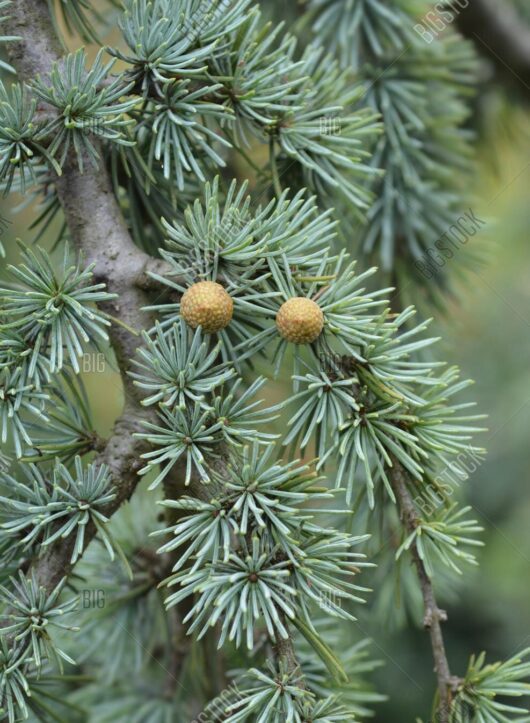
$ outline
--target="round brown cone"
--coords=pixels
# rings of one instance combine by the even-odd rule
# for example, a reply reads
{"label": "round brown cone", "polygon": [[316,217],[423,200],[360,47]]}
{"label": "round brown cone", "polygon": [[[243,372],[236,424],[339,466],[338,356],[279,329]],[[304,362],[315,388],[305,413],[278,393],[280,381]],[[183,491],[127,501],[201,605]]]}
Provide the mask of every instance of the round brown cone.
{"label": "round brown cone", "polygon": [[324,317],[322,311],[317,303],[305,297],[293,297],[285,302],[280,308],[276,317],[276,325],[281,336],[288,341],[297,344],[305,344],[314,342],[321,334],[324,324]]}
{"label": "round brown cone", "polygon": [[212,333],[220,331],[230,323],[233,315],[233,302],[230,296],[220,284],[212,281],[202,281],[194,284],[183,294],[180,307],[182,317],[190,327],[196,328],[200,325],[205,332]]}

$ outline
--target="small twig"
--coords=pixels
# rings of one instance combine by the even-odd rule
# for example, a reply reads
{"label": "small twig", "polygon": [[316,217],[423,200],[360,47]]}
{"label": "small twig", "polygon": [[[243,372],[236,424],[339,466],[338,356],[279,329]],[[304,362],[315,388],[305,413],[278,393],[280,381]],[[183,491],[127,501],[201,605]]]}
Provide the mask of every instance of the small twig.
{"label": "small twig", "polygon": [[[433,586],[415,542],[409,547],[417,573],[422,593],[424,608],[424,627],[429,631],[438,685],[439,702],[437,723],[449,723],[453,691],[458,684],[459,680],[451,675],[442,630],[442,623],[447,620],[447,613],[438,607]],[[418,525],[419,519],[414,502],[407,485],[407,476],[405,471],[398,461],[394,458],[392,467],[389,471],[390,484],[395,494],[401,519],[408,534],[413,533]]]}
{"label": "small twig", "polygon": [[[297,658],[292,639],[290,635],[286,638],[281,637],[278,631],[276,631],[276,642],[273,647],[276,658],[283,672],[290,674],[296,682],[297,687],[304,690],[306,687],[300,664]],[[288,623],[284,613],[280,611],[279,616],[284,627],[288,630]]]}

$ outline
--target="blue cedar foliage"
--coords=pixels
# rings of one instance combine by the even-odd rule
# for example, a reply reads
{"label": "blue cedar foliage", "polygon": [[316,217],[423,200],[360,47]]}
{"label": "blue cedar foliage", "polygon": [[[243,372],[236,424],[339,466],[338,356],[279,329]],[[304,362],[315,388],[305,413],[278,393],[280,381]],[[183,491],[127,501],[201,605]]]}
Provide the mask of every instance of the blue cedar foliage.
{"label": "blue cedar foliage", "polygon": [[[353,620],[368,591],[360,579],[367,536],[342,532],[341,520],[359,506],[396,521],[396,505],[390,477],[396,465],[405,471],[417,515],[414,533],[402,531],[397,559],[417,549],[431,578],[471,562],[479,528],[463,508],[443,506],[429,515],[421,503],[426,484],[448,467],[462,476],[461,452],[481,453],[471,442],[481,427],[460,394],[467,386],[457,370],[419,356],[434,343],[409,307],[397,314],[389,310],[389,289],[370,291],[375,268],[360,273],[344,250],[336,251],[338,225],[330,200],[365,218],[364,247],[378,246],[385,266],[394,266],[394,241],[406,233],[412,258],[426,241],[427,216],[439,224],[453,195],[452,173],[440,160],[465,155],[465,140],[458,128],[465,114],[460,78],[467,78],[470,58],[459,40],[451,39],[428,51],[411,35],[412,3],[400,2],[391,10],[379,0],[313,0],[307,18],[319,41],[304,48],[284,28],[266,25],[250,0],[128,0],[120,24],[126,45],[110,51],[123,62],[121,73],[100,54],[90,67],[83,50],[66,56],[45,79],[1,90],[0,172],[6,189],[47,185],[41,220],[46,228],[60,211],[46,163],[59,175],[70,155],[84,171],[86,162],[106,164],[136,241],[167,264],[153,279],[164,289],[148,307],[157,321],[142,333],[140,348],[129,372],[147,411],[138,437],[147,451],[134,462],[150,481],[112,521],[107,516],[121,482],[95,453],[106,445],[93,430],[78,359],[89,349],[108,349],[109,317],[97,307],[113,298],[80,259],[56,265],[45,251],[22,247],[23,263],[10,268],[11,281],[0,291],[0,420],[3,442],[10,440],[21,463],[1,472],[0,559],[3,569],[31,571],[1,578],[0,711],[11,722],[56,705],[45,678],[57,663],[77,660],[70,630],[50,630],[74,606],[60,597],[63,582],[50,593],[32,576],[31,564],[45,559],[51,545],[68,544],[72,566],[83,555],[88,524],[99,533],[73,584],[100,587],[109,604],[86,617],[86,662],[97,682],[75,681],[73,694],[61,688],[61,697],[73,706],[85,706],[102,722],[191,720],[194,702],[208,697],[193,666],[212,641],[229,651],[232,643],[247,669],[222,711],[227,721],[341,721],[368,714],[365,703],[379,700],[359,674],[368,665],[357,651],[345,651],[315,613],[333,619],[336,631]],[[525,694],[528,665],[517,658],[493,667],[474,659],[454,695],[478,721],[519,712],[497,701],[497,696]],[[233,318],[214,335],[190,329],[181,315],[180,297],[193,283],[207,280],[221,284],[234,301]],[[310,299],[320,307],[324,328],[312,344],[292,344],[274,323],[282,303],[294,297]],[[251,366],[265,361],[272,374],[291,368],[294,394],[279,405],[262,403],[264,381]],[[222,183],[216,171],[233,163],[234,155],[254,169],[257,188],[250,195],[247,183]],[[69,28],[93,35],[85,0],[68,0],[60,5]],[[317,451],[312,463],[282,460],[282,444]],[[160,678],[167,665],[194,690],[184,701],[179,686]],[[194,638],[183,666],[175,657],[186,643],[181,627]],[[187,494],[175,496],[169,475],[177,469]],[[261,168],[252,158],[256,142],[269,152]],[[129,625],[142,643],[131,655]],[[378,76],[378,67],[394,59],[395,71]],[[438,106],[426,89],[430,83],[438,89]],[[281,414],[287,421],[287,434],[275,422]],[[40,115],[36,100],[45,102],[50,112]],[[285,645],[300,653],[294,665]]]}
{"label": "blue cedar foliage", "polygon": [[[179,552],[172,569],[158,580],[168,587],[165,603],[170,609],[194,595],[184,622],[200,640],[218,619],[221,645],[230,640],[251,648],[263,630],[278,643],[293,625],[317,652],[334,679],[344,680],[347,674],[313,623],[313,609],[323,605],[327,614],[350,621],[367,590],[355,578],[365,562],[353,548],[365,539],[340,532],[320,506],[335,496],[310,467],[280,462],[272,443],[276,435],[255,427],[276,419],[280,408],[260,406],[257,396],[263,383],[259,378],[242,393],[239,375],[253,358],[235,345],[223,344],[223,335],[191,331],[179,315],[179,303],[157,303],[164,321],[147,330],[131,375],[145,396],[144,405],[157,408],[157,420],[138,433],[154,447],[145,454],[145,473],[156,470],[151,488],[159,485],[177,463],[185,462],[184,482],[197,494],[162,503],[167,512],[178,514],[178,521],[156,532],[171,539],[160,546],[162,556]],[[237,294],[236,278],[249,280],[251,302],[263,310],[257,330],[250,324],[241,345],[278,355],[261,341],[279,339],[274,316],[283,300],[301,294],[318,299],[325,321],[321,338],[309,349],[281,340],[302,372],[292,379],[303,405],[293,411],[290,427],[305,436],[305,443],[328,434],[318,465],[338,463],[337,484],[362,491],[352,459],[364,466],[368,504],[375,505],[375,488],[385,489],[393,500],[387,476],[395,458],[420,481],[423,468],[433,473],[456,457],[475,431],[475,416],[462,413],[466,405],[451,406],[453,396],[463,389],[456,370],[438,371],[439,363],[415,365],[414,354],[433,340],[424,337],[424,328],[402,330],[412,311],[390,316],[380,293],[368,294],[346,258],[322,255],[322,233],[331,226],[329,217],[298,193],[290,202],[286,195],[263,208],[232,184],[224,202],[220,200],[218,180],[185,214],[189,230],[172,223],[166,259],[170,262],[168,284],[178,274],[180,290],[202,278],[214,278]],[[107,471],[91,464],[85,467],[77,456],[73,471],[57,461],[49,487],[40,465],[31,469],[30,484],[7,475],[2,536],[37,556],[60,537],[75,535],[72,563],[82,552],[84,526],[90,518],[111,555],[122,550],[105,518],[105,507],[114,494]],[[64,316],[62,324],[99,318],[92,306],[94,293],[107,298],[105,290],[90,286],[90,275],[75,265],[56,279],[46,255],[25,252],[26,267],[19,274],[30,291],[6,290],[4,315],[16,315],[15,299],[35,305],[33,322],[25,317],[6,327],[6,332],[31,331],[42,313],[45,330],[51,301],[65,297],[65,307],[75,309],[75,316]],[[454,514],[452,518],[423,521],[420,529],[433,567],[474,561],[464,546],[475,542],[468,537],[479,529]],[[239,245],[225,245],[227,223],[243,218]],[[321,696],[303,703],[316,710],[342,710],[341,703]],[[57,348],[60,326],[51,326],[38,354]],[[56,354],[48,369],[52,380],[78,359],[67,355],[59,367]],[[24,368],[30,389],[35,378],[46,389],[36,363]],[[203,227],[209,231],[201,246],[192,243]],[[16,355],[7,358],[5,369],[19,368]],[[78,442],[66,435],[63,456]],[[321,384],[326,403],[312,391]],[[399,554],[405,554],[412,540],[405,540]],[[38,283],[41,290],[37,298],[31,289]],[[61,318],[62,304],[53,312]]]}
{"label": "blue cedar foliage", "polygon": [[370,185],[376,199],[367,213],[367,222],[355,242],[360,251],[376,261],[384,270],[395,273],[405,285],[408,277],[425,286],[425,293],[436,298],[436,285],[446,290],[449,282],[448,269],[436,270],[434,284],[426,285],[423,275],[414,272],[414,262],[421,262],[424,253],[454,222],[469,204],[469,179],[472,172],[470,134],[465,127],[469,112],[468,97],[479,72],[472,48],[452,31],[449,12],[442,13],[445,31],[431,35],[427,40],[413,28],[432,10],[432,4],[423,0],[399,1],[389,4],[379,0],[309,0],[307,13],[301,21],[337,56],[342,67],[354,71],[363,88],[363,101],[381,115],[386,132],[376,142],[370,164],[374,168],[385,168],[385,175]]}

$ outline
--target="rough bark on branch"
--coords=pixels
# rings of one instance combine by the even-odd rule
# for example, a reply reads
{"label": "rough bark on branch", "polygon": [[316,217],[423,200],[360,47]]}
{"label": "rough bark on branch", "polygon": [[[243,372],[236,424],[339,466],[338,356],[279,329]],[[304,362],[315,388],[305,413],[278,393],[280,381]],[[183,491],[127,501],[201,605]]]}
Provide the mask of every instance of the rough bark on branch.
{"label": "rough bark on branch", "polygon": [[[141,429],[142,420],[153,420],[154,412],[141,406],[138,390],[127,373],[141,338],[125,328],[138,332],[152,326],[152,319],[142,308],[149,302],[145,292],[158,287],[148,272],[160,274],[168,271],[163,261],[150,257],[135,246],[113,192],[109,178],[102,163],[95,168],[86,157],[84,174],[79,171],[75,154],[71,154],[62,170],[62,175],[55,179],[55,185],[72,241],[88,263],[95,263],[94,274],[98,282],[104,282],[110,292],[118,294],[117,299],[99,306],[122,324],[112,324],[110,336],[121,374],[125,398],[124,409],[105,448],[96,460],[109,466],[118,495],[104,512],[110,516],[131,496],[139,480],[138,470],[143,466],[139,456],[147,449],[147,443],[132,436]],[[44,0],[18,0],[13,5],[6,32],[21,39],[8,45],[9,57],[21,81],[29,82],[38,75],[48,77],[53,65],[61,59],[62,51]],[[50,592],[72,568],[70,561],[73,545],[73,535],[50,546],[32,567],[39,583]],[[282,642],[282,653],[294,668],[298,665],[291,638]],[[212,494],[199,482],[190,491],[197,496],[204,498]],[[89,523],[85,533],[85,550],[96,533],[95,527]],[[175,467],[174,484],[179,487],[178,471]],[[174,659],[175,666],[181,665],[180,655]],[[53,114],[55,109],[44,109]]]}
{"label": "rough bark on branch", "polygon": [[[442,629],[442,623],[447,620],[447,613],[438,607],[432,583],[415,542],[410,546],[410,550],[419,581],[424,605],[424,627],[429,631],[436,675],[437,675],[439,698],[437,723],[449,723],[450,717],[451,705],[453,690],[458,681],[451,674],[446,652]],[[417,528],[419,519],[415,505],[407,484],[407,477],[405,471],[398,461],[394,459],[392,467],[389,471],[389,479],[396,498],[401,520],[408,535]]]}
{"label": "rough bark on branch", "polygon": [[[94,168],[87,160],[84,174],[79,173],[76,157],[69,157],[61,176],[56,178],[56,188],[73,243],[82,252],[86,263],[95,263],[94,273],[98,281],[106,282],[109,291],[119,294],[117,300],[101,305],[102,309],[133,329],[140,330],[151,326],[151,319],[141,308],[148,302],[145,294],[135,283],[155,261],[134,245],[112,190],[108,176],[102,167]],[[133,437],[133,433],[139,431],[141,419],[150,419],[153,413],[140,405],[137,390],[126,373],[140,339],[119,324],[112,324],[110,332],[112,345],[122,374],[125,400],[123,411],[104,450],[98,455],[98,462],[109,465],[118,495],[105,512],[112,515],[133,492],[138,482],[139,458],[146,449],[146,443]],[[47,76],[55,62],[60,61],[62,50],[49,15],[47,3],[37,0],[19,0],[10,7],[11,15],[6,22],[8,34],[20,37],[19,41],[8,44],[9,57],[21,81],[28,82],[38,75]],[[49,590],[53,589],[59,580],[71,570],[70,559],[74,540],[67,538],[51,546],[34,565],[37,580]],[[95,535],[95,528],[89,524],[85,534],[86,546]]]}

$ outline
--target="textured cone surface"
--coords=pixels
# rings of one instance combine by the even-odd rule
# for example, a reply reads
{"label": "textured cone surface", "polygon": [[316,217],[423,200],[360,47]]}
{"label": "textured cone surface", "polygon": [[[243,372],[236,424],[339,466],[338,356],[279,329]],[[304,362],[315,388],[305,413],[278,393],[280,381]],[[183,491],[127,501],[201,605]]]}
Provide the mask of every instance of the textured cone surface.
{"label": "textured cone surface", "polygon": [[193,284],[183,295],[180,308],[182,317],[190,327],[196,328],[200,325],[205,332],[212,333],[220,331],[230,323],[233,315],[233,301],[227,292],[220,284],[210,281],[204,281]]}
{"label": "textured cone surface", "polygon": [[297,344],[301,344],[312,343],[318,338],[322,331],[324,324],[324,317],[322,311],[317,303],[305,297],[295,297],[286,301],[280,308],[276,317],[276,325],[281,336],[288,341]]}

